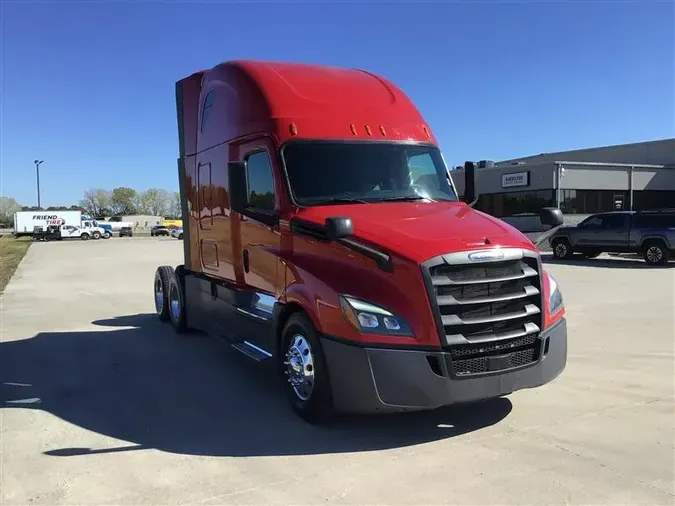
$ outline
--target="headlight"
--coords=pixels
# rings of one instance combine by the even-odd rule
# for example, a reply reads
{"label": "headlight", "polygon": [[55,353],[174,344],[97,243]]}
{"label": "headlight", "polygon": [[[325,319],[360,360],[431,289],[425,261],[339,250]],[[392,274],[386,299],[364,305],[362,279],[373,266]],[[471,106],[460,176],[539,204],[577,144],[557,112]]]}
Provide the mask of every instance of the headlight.
{"label": "headlight", "polygon": [[553,276],[547,272],[548,277],[549,281],[549,310],[551,315],[555,314],[562,309],[563,305],[563,298],[558,286],[557,282]]}
{"label": "headlight", "polygon": [[340,305],[343,313],[347,321],[360,332],[410,337],[413,336],[411,328],[405,320],[385,309],[370,303],[348,296],[340,295]]}

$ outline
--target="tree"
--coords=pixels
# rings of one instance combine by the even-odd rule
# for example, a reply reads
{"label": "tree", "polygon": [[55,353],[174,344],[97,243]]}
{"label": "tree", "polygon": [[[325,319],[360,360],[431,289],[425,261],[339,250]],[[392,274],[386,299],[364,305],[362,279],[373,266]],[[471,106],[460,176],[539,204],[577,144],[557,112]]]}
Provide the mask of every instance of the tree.
{"label": "tree", "polygon": [[136,203],[135,201],[137,213],[155,216],[165,216],[169,205],[170,199],[169,194],[166,190],[158,189],[150,189],[137,194]]}
{"label": "tree", "polygon": [[114,189],[113,189],[111,197],[111,209],[114,214],[119,215],[128,215],[136,213],[136,208],[135,203],[137,196],[136,190],[126,187],[119,187]]}
{"label": "tree", "polygon": [[21,210],[22,206],[13,198],[2,196],[4,197],[0,197],[0,223],[6,224],[13,223],[13,217],[14,213]]}
{"label": "tree", "polygon": [[95,217],[106,215],[110,211],[112,200],[111,192],[103,189],[90,189],[85,192],[84,197],[80,203],[81,207],[85,209],[88,214]]}
{"label": "tree", "polygon": [[182,214],[182,209],[180,196],[180,192],[171,192],[168,208],[168,216],[172,218],[180,218]]}

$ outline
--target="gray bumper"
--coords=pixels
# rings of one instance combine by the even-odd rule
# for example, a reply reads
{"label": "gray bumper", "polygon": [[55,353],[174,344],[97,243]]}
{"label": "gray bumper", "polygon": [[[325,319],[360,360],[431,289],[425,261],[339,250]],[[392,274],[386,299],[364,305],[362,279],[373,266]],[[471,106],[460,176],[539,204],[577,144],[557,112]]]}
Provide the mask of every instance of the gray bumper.
{"label": "gray bumper", "polygon": [[[555,379],[565,368],[567,357],[567,337],[566,322],[564,319],[541,334],[539,341],[540,351],[539,360],[521,368],[460,377],[453,377],[448,371],[449,353],[379,348],[366,348],[323,337],[322,342],[327,362],[335,407],[340,411],[361,413],[433,409],[446,405],[492,398],[508,394],[517,390],[541,386]],[[548,340],[548,349],[544,354]]]}

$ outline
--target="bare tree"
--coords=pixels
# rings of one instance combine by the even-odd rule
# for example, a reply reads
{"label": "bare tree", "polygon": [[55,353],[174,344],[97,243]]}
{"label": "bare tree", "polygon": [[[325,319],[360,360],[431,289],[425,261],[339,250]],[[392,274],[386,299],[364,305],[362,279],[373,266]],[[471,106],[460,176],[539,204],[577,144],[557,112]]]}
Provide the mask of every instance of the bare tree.
{"label": "bare tree", "polygon": [[165,190],[152,188],[137,194],[136,203],[136,208],[139,213],[155,216],[166,216],[170,201],[169,193]]}
{"label": "bare tree", "polygon": [[14,213],[21,210],[21,206],[14,198],[4,197],[0,197],[0,223],[9,224],[13,222],[13,217]]}
{"label": "bare tree", "polygon": [[91,189],[84,192],[84,197],[79,204],[92,216],[100,216],[109,212],[111,206],[112,200],[111,192],[103,189]]}
{"label": "bare tree", "polygon": [[180,194],[179,192],[172,192],[170,197],[169,206],[169,216],[176,218],[180,218],[182,214],[182,210]]}

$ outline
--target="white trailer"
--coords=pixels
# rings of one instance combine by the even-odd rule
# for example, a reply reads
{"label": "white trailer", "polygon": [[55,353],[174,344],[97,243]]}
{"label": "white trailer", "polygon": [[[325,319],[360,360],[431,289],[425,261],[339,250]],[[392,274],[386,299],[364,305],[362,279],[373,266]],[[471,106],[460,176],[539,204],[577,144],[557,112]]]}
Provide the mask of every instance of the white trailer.
{"label": "white trailer", "polygon": [[32,235],[37,231],[44,230],[49,226],[57,226],[64,225],[76,227],[80,227],[82,220],[82,211],[58,210],[60,211],[19,211],[14,214],[14,232],[15,236]]}

